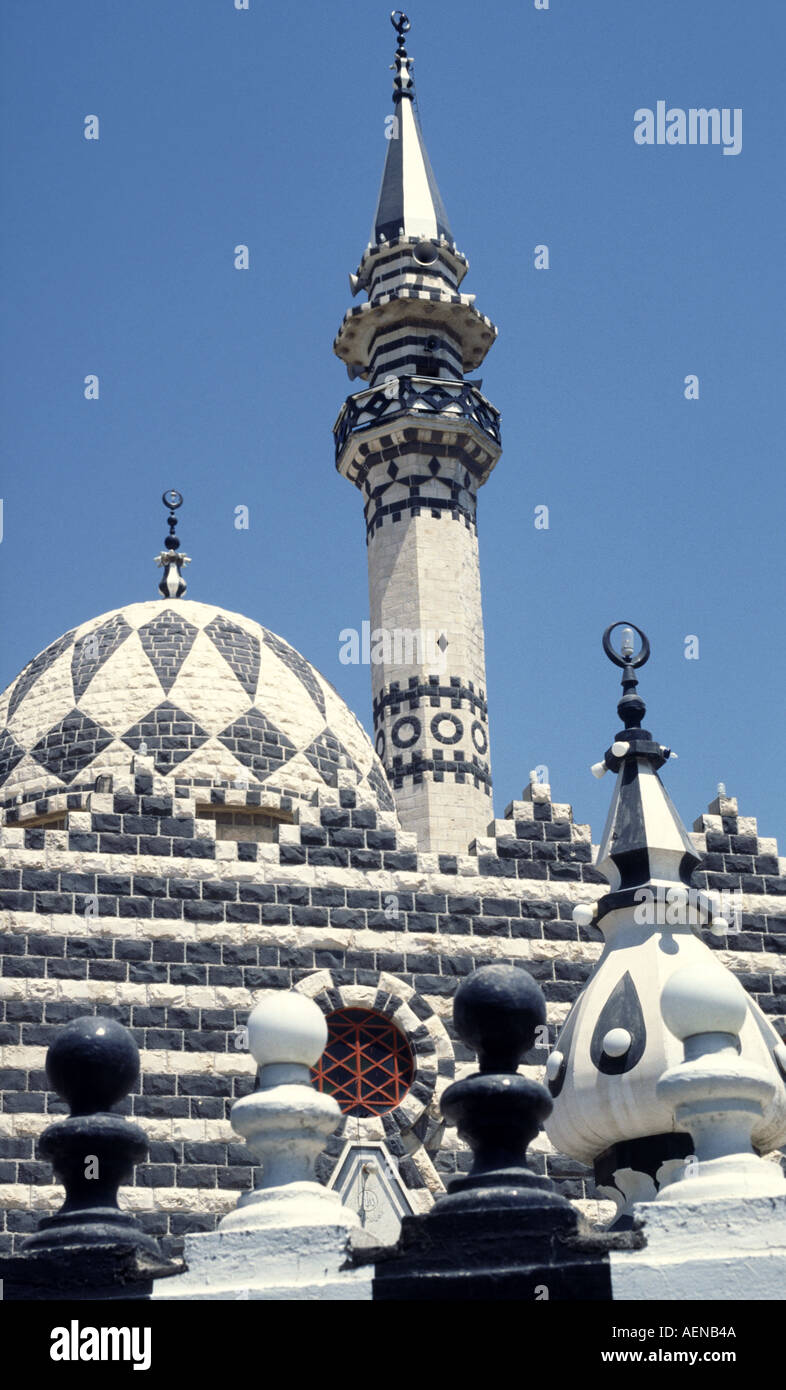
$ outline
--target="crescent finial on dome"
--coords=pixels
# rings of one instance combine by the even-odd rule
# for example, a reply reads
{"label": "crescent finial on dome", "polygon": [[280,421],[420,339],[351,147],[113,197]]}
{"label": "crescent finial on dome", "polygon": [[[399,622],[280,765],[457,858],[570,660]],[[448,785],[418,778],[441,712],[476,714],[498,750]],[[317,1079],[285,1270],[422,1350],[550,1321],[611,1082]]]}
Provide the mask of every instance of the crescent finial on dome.
{"label": "crescent finial on dome", "polygon": [[176,512],[183,502],[182,494],[173,489],[162,493],[162,501],[169,511],[168,524],[169,533],[164,542],[165,549],[155,558],[156,565],[163,568],[164,572],[158,587],[159,591],[164,598],[180,598],[184,596],[188,588],[182,574],[182,568],[191,561],[186,554],[179,554],[180,542],[176,535],[177,517]]}

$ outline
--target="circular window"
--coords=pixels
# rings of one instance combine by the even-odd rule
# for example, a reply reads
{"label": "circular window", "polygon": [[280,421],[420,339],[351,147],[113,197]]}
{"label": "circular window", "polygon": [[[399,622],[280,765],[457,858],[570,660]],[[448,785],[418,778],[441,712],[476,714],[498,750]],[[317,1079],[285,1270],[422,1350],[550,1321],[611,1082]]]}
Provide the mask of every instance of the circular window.
{"label": "circular window", "polygon": [[388,1018],[363,1009],[347,1008],[332,1013],[327,1017],[328,1039],[325,1050],[316,1067],[312,1069],[312,1077],[318,1089],[334,1096],[344,1114],[365,1117],[381,1114],[397,1107],[413,1081],[414,1065],[412,1053],[404,1036]]}

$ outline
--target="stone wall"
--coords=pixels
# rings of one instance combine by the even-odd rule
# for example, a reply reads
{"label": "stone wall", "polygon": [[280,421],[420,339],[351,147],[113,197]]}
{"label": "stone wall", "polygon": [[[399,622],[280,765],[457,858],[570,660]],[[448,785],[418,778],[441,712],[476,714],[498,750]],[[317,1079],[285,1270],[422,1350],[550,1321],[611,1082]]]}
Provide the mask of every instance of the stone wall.
{"label": "stone wall", "polygon": [[[573,823],[570,806],[553,803],[547,788],[530,788],[466,855],[417,854],[414,834],[397,830],[395,814],[381,810],[348,771],[280,829],[279,843],[216,841],[214,821],[196,818],[194,792],[155,775],[148,760],[136,759],[133,773],[115,776],[113,793],[82,793],[9,812],[0,834],[2,1112],[0,1116],[0,1249],[7,1250],[63,1199],[47,1165],[36,1159],[36,1137],[65,1107],[47,1087],[44,1058],[59,1025],[86,1012],[106,1013],[130,1027],[143,1056],[141,1084],[122,1108],[140,1121],[151,1139],[151,1153],[122,1199],[174,1250],[186,1231],[210,1230],[255,1176],[227,1118],[233,1101],[254,1087],[254,1064],[243,1046],[242,1028],[260,990],[295,986],[313,996],[324,1010],[357,1005],[390,1015],[408,1038],[416,1063],[413,1087],[396,1110],[378,1119],[347,1119],[321,1160],[321,1176],[327,1180],[345,1139],[384,1139],[417,1211],[427,1207],[447,1175],[467,1168],[469,1156],[452,1131],[442,1132],[437,1101],[444,1087],[474,1064],[452,1031],[451,1002],[458,981],[482,963],[506,960],[528,968],[547,997],[550,1044],[602,950],[600,932],[573,924],[575,902],[601,896],[605,884],[593,867],[589,827]],[[759,839],[754,819],[738,817],[736,804],[728,799],[696,823],[698,848],[706,855],[696,885],[743,890],[742,930],[712,944],[783,1033],[786,1022],[786,867],[773,841]],[[569,1196],[596,1210],[590,1172],[553,1151],[541,1135],[533,1156]],[[67,813],[66,829],[25,828],[25,814]],[[241,805],[251,794],[229,789],[210,793],[215,805]],[[539,1079],[548,1049],[545,1039],[525,1060]]]}

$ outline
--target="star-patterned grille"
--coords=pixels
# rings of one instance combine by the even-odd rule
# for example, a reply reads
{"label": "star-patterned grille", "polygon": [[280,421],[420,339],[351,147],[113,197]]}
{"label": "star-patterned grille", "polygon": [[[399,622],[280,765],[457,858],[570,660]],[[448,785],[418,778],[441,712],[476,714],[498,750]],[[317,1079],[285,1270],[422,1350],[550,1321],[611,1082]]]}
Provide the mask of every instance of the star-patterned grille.
{"label": "star-patterned grille", "polygon": [[369,1117],[389,1111],[400,1103],[412,1083],[414,1068],[412,1053],[404,1036],[387,1018],[363,1009],[337,1010],[328,1017],[328,1041],[322,1056],[311,1074],[317,1089],[333,1095],[344,1114]]}

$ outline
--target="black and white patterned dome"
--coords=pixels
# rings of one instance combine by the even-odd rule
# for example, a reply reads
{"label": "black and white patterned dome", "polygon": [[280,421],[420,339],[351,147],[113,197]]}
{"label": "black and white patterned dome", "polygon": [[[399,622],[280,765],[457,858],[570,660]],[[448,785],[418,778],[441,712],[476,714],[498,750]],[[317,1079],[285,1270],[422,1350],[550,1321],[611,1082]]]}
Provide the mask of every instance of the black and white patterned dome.
{"label": "black and white patterned dome", "polygon": [[394,809],[384,772],[364,729],[329,682],[285,641],[246,617],[198,601],[165,599],[133,604],[99,616],[64,634],[38,655],[0,697],[0,805],[91,787],[98,775],[128,765],[133,754],[152,755],[157,771],[179,782],[208,786],[242,785],[307,799],[317,786],[336,785],[339,768],[353,769],[370,789],[382,810]]}

